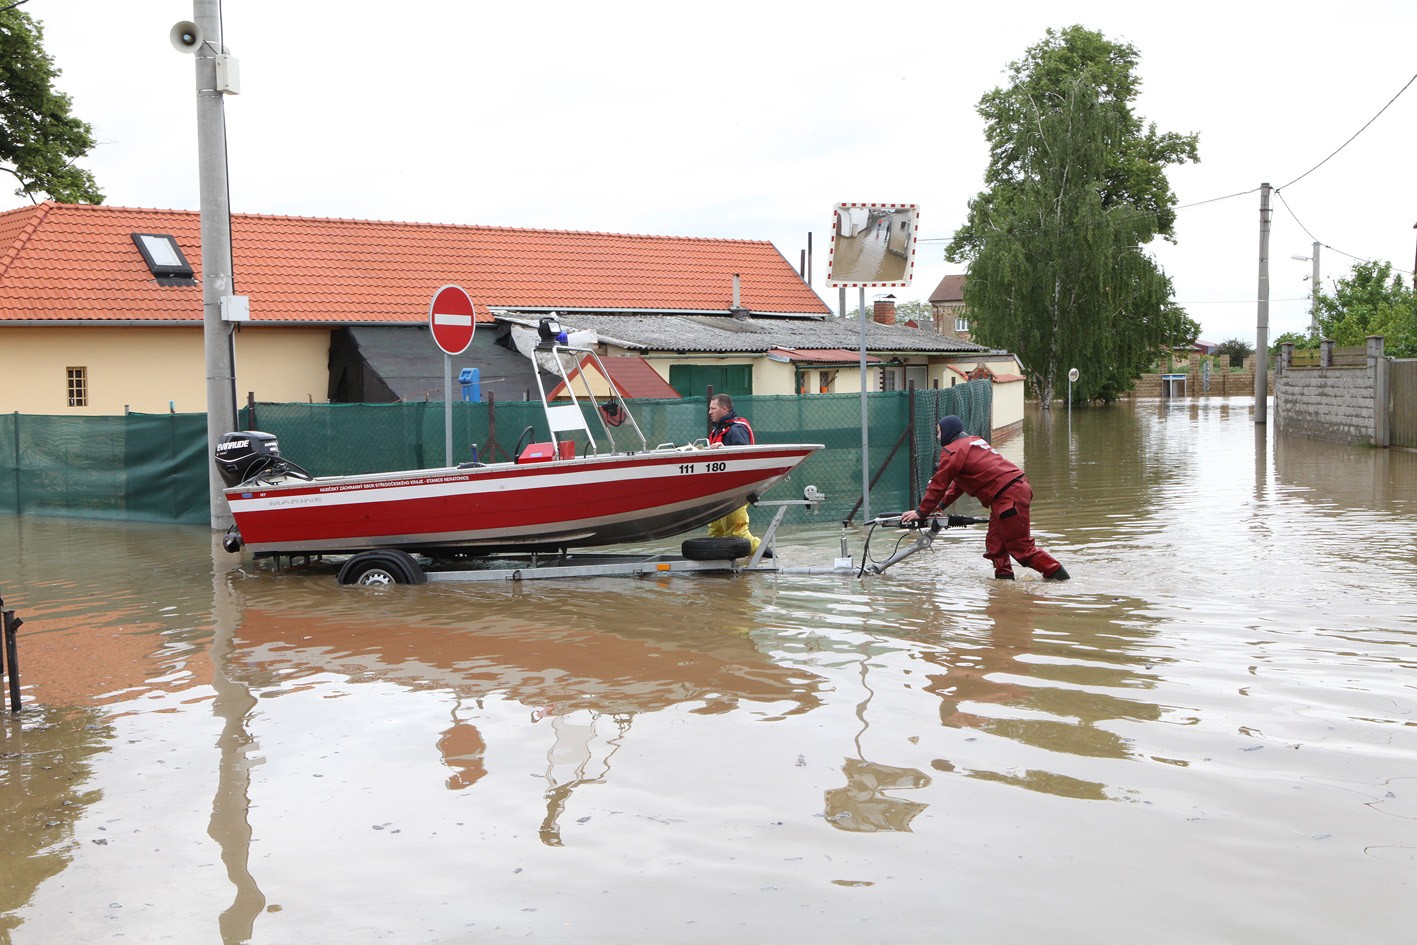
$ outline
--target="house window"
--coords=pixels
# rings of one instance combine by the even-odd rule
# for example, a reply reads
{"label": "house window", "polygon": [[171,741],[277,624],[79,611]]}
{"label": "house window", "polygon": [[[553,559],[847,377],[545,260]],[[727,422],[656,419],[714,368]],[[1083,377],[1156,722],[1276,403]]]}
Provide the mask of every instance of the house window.
{"label": "house window", "polygon": [[960,332],[969,332],[969,323],[967,318],[963,317],[956,317],[955,331]]}
{"label": "house window", "polygon": [[163,285],[195,285],[194,270],[185,257],[173,236],[166,234],[131,233],[131,237],[149,269],[158,282]]}
{"label": "house window", "polygon": [[67,401],[69,407],[83,407],[88,405],[87,376],[86,367],[66,367],[67,377]]}
{"label": "house window", "polygon": [[886,367],[879,370],[879,391],[895,391],[903,389],[903,369],[899,367]]}

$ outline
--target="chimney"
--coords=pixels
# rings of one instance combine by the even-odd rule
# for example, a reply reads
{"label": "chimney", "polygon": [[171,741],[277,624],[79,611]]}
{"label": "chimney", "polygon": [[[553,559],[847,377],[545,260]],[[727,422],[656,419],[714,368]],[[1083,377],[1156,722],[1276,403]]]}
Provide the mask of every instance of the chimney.
{"label": "chimney", "polygon": [[741,305],[741,275],[735,272],[732,277],[733,281],[732,307],[730,311],[734,318],[738,320],[746,320],[748,313]]}
{"label": "chimney", "polygon": [[876,300],[874,303],[873,320],[881,324],[890,325],[896,324],[895,299],[891,298]]}

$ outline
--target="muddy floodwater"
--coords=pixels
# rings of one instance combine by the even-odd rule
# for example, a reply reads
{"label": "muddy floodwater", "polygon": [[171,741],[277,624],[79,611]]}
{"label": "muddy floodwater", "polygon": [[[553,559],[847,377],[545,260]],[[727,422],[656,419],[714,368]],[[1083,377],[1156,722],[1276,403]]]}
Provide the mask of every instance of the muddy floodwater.
{"label": "muddy floodwater", "polygon": [[[993,581],[978,527],[956,530],[880,577],[751,575],[342,589],[325,570],[276,571],[219,550],[208,529],[0,516],[0,597],[18,614],[23,711],[0,726],[0,943],[170,943],[956,943],[1365,945],[1414,941],[1417,931],[1417,454],[1278,438],[1239,400],[1036,413],[1002,451],[1025,465],[1035,488],[1035,536],[1073,575],[1071,582]],[[839,522],[791,528],[779,544],[783,564],[829,565],[838,554]],[[884,558],[896,536],[877,531],[870,552]],[[864,531],[848,534],[859,563]]]}

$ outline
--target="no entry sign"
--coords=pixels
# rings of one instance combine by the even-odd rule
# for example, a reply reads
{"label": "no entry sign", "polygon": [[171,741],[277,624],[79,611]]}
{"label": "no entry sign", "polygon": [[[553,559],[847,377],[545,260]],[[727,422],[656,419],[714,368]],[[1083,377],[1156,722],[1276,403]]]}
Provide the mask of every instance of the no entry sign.
{"label": "no entry sign", "polygon": [[473,313],[473,303],[465,291],[457,285],[446,285],[436,292],[430,305],[429,320],[433,336],[440,349],[450,356],[460,354],[466,350],[472,341],[475,327]]}

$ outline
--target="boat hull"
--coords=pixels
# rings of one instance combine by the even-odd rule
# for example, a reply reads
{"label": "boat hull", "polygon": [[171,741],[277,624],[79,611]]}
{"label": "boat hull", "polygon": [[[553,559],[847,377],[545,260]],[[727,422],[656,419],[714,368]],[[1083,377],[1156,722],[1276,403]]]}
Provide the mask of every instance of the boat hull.
{"label": "boat hull", "polygon": [[821,445],[796,444],[717,448],[710,450],[669,450],[466,468],[449,468],[248,484],[224,490],[244,546],[256,554],[320,554],[389,547],[412,551],[487,552],[515,549],[587,547],[653,540],[699,528],[737,508],[787,475]]}

